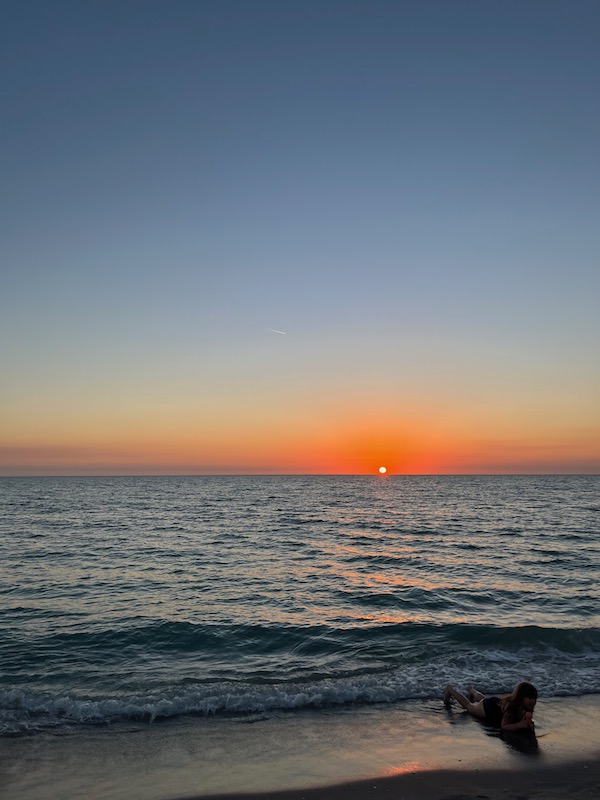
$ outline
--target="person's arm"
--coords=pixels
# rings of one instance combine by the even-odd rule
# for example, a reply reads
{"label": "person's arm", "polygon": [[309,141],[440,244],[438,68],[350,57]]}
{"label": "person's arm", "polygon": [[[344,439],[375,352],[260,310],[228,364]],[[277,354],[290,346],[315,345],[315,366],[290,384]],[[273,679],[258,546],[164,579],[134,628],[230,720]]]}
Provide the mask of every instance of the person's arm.
{"label": "person's arm", "polygon": [[517,731],[534,728],[534,724],[532,714],[531,712],[526,712],[523,718],[517,722],[510,722],[510,715],[505,713],[502,720],[501,726],[501,730],[506,732]]}

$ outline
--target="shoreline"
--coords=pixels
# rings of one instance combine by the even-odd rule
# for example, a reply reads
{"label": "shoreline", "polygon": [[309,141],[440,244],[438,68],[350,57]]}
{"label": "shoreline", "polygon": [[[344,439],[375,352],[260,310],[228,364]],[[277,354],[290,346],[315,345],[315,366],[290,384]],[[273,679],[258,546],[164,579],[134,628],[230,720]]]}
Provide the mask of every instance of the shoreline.
{"label": "shoreline", "polygon": [[371,800],[382,797],[409,800],[590,800],[600,795],[600,694],[573,697],[541,698],[536,715],[536,737],[502,737],[456,707],[447,710],[440,700],[409,701],[397,705],[271,714],[237,718],[185,718],[164,723],[119,725],[0,739],[0,782],[3,800],[81,800],[82,796],[103,800],[343,800]]}

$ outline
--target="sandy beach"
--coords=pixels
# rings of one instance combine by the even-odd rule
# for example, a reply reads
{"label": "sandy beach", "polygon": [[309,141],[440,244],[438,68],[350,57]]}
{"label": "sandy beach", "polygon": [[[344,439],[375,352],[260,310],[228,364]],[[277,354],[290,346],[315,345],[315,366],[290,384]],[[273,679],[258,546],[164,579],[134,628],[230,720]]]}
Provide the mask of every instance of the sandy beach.
{"label": "sandy beach", "polygon": [[600,761],[597,757],[586,761],[550,766],[546,765],[528,769],[496,770],[441,770],[417,772],[307,790],[297,790],[268,793],[202,796],[202,800],[373,800],[377,798],[388,797],[397,800],[550,800],[598,798],[600,790]]}
{"label": "sandy beach", "polygon": [[406,702],[392,708],[380,707],[232,718],[186,719],[180,722],[135,726],[112,726],[76,732],[0,739],[0,780],[2,800],[189,800],[240,799],[251,800],[363,800],[386,797],[410,800],[557,800],[561,798],[593,798],[600,796],[600,695],[542,699],[536,712],[537,739],[498,736],[457,707],[447,710],[439,700]]}
{"label": "sandy beach", "polygon": [[[546,701],[543,716],[544,725],[533,740],[516,734],[502,737],[490,735],[482,726],[455,706],[449,711],[447,717],[452,735],[449,739],[425,726],[414,725],[411,735],[414,760],[392,766],[383,774],[365,779],[279,791],[225,793],[183,797],[177,800],[373,800],[384,797],[400,800],[555,800],[600,798],[600,699],[597,695],[577,698],[554,698]],[[374,740],[365,742],[365,749],[379,750],[383,743]],[[396,744],[408,754],[406,738]]]}

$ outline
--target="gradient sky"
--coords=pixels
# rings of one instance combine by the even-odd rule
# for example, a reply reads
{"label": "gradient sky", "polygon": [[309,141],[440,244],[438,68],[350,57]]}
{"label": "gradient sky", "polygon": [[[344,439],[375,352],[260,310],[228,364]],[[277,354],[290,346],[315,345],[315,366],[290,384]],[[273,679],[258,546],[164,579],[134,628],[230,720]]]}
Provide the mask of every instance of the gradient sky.
{"label": "gradient sky", "polygon": [[1,42],[0,474],[368,473],[385,464],[391,473],[600,472],[600,4],[595,0],[240,1],[124,0],[15,2],[2,5]]}

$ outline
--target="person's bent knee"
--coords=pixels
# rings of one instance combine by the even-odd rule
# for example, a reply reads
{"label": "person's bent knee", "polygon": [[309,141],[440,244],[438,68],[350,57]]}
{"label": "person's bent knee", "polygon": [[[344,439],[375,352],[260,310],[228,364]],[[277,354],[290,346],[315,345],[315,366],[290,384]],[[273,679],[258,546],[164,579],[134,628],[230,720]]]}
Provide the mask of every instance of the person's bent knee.
{"label": "person's bent knee", "polygon": [[467,710],[471,715],[480,719],[485,719],[486,715],[485,710],[483,704],[483,700],[475,702],[470,702]]}

